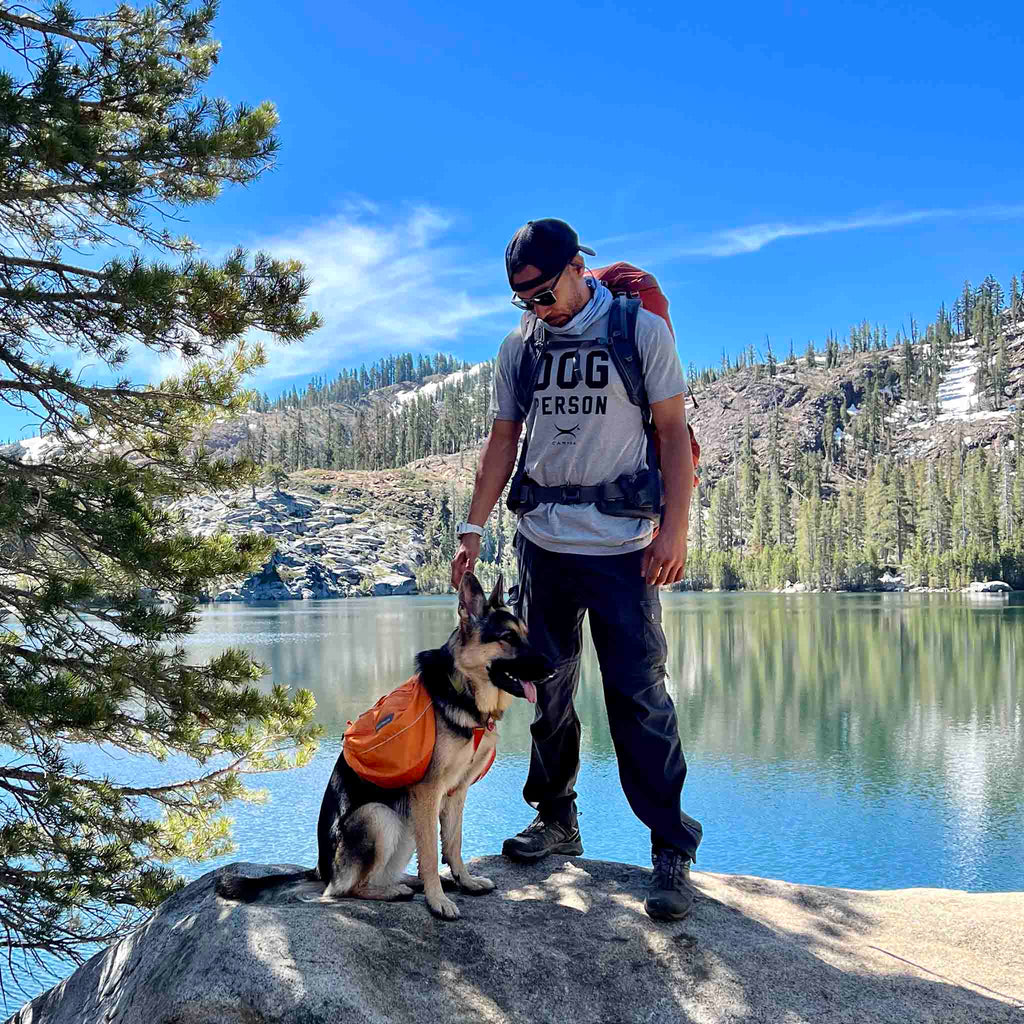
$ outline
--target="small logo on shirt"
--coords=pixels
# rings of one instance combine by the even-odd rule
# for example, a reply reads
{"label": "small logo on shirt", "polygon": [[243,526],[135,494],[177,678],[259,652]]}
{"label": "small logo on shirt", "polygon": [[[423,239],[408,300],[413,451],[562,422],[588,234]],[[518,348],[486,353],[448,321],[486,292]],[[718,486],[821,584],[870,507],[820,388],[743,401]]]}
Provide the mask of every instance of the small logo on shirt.
{"label": "small logo on shirt", "polygon": [[[578,423],[569,428],[562,428],[556,423],[553,424],[557,432],[556,436],[552,441],[552,445],[576,445],[575,432],[579,430],[580,426]],[[562,436],[567,436],[570,440],[561,440]]]}

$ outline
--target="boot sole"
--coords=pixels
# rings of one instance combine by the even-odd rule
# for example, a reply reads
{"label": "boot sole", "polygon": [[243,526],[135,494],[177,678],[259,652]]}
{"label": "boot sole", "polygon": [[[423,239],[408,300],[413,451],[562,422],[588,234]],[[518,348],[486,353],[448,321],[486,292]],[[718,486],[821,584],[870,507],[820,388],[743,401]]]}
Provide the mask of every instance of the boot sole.
{"label": "boot sole", "polygon": [[581,840],[573,842],[568,842],[536,852],[523,852],[509,847],[508,841],[503,845],[502,855],[511,860],[521,863],[533,863],[541,860],[550,855],[555,854],[570,856],[579,856],[583,854],[583,846]]}
{"label": "boot sole", "polygon": [[690,915],[693,905],[692,903],[681,911],[663,911],[656,908],[652,909],[647,900],[644,901],[644,909],[650,919],[660,921],[678,921],[683,919]]}

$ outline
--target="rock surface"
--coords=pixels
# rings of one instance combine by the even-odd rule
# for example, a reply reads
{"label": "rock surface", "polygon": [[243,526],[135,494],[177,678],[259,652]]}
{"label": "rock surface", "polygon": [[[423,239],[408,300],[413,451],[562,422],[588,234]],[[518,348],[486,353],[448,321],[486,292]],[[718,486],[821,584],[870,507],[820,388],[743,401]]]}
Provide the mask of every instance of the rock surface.
{"label": "rock surface", "polygon": [[258,531],[274,537],[278,548],[260,572],[243,581],[227,582],[207,595],[214,602],[340,598],[352,596],[385,596],[417,593],[414,567],[423,564],[423,535],[419,518],[421,501],[400,494],[389,500],[384,486],[365,495],[365,505],[351,504],[349,499],[364,496],[358,487],[345,488],[344,504],[267,488],[257,491],[255,499],[246,490],[224,496],[212,495],[195,497],[171,506],[192,532],[208,537],[222,528],[233,536]]}
{"label": "rock surface", "polygon": [[967,589],[968,593],[990,593],[994,594],[1009,593],[1013,590],[1005,581],[987,581],[981,582],[977,581],[971,583]]}
{"label": "rock surface", "polygon": [[[564,1022],[578,1024],[764,1022],[933,1022],[971,1024],[1024,1021],[1024,893],[982,894],[920,889],[872,892],[795,885],[752,877],[693,873],[701,896],[690,919],[674,924],[654,924],[641,909],[649,871],[620,863],[556,858],[525,868],[491,857],[475,861],[473,870],[496,881],[498,892],[478,899],[457,895],[462,920],[443,924],[430,917],[421,897],[402,905],[322,900],[315,882],[269,890],[253,905],[224,902],[213,893],[214,872],[207,874],[165,903],[149,922],[15,1014],[11,1024],[365,1024],[412,1022]],[[229,869],[257,876],[295,866],[238,864]]]}

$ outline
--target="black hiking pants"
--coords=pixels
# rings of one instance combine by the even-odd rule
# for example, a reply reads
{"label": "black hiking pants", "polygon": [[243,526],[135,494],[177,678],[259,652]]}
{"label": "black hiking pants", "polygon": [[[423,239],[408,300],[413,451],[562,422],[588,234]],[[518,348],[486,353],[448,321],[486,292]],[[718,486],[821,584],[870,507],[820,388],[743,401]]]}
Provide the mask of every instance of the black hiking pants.
{"label": "black hiking pants", "polygon": [[589,612],[591,631],[601,671],[607,713],[623,790],[634,813],[651,831],[653,844],[672,847],[694,858],[703,833],[700,823],[680,810],[686,770],[674,705],[664,686],[667,645],[661,623],[661,609],[658,586],[649,586],[640,573],[643,551],[619,555],[595,556],[548,552],[517,533],[515,542],[520,574],[517,609],[527,622],[530,643],[556,664],[555,676],[538,687],[529,773],[523,790],[525,800],[547,821],[576,822],[575,783],[579,772],[581,727],[573,703],[579,681],[583,614]]}

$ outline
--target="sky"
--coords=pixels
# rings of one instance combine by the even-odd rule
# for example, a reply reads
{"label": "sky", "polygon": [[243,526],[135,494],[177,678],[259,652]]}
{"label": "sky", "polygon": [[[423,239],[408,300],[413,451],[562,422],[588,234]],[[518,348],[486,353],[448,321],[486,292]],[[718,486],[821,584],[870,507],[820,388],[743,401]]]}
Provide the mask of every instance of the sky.
{"label": "sky", "polygon": [[[1018,130],[1024,38],[1016,3],[1000,0],[975,8],[957,3],[767,0],[729,4],[619,3],[345,3],[224,0],[214,31],[223,51],[205,92],[235,102],[273,101],[280,115],[281,152],[274,169],[248,188],[228,188],[215,204],[186,210],[187,230],[212,258],[237,244],[303,260],[314,282],[309,303],[325,317],[323,329],[297,346],[271,346],[270,363],[253,383],[270,394],[397,351],[443,351],[471,361],[494,357],[503,336],[518,322],[504,274],[503,248],[528,218],[561,216],[598,252],[593,266],[624,259],[654,272],[670,300],[681,360],[702,367],[768,338],[781,356],[865,319],[895,330],[931,320],[940,301],[952,302],[965,278],[976,283],[991,272],[1005,285],[1024,269],[1024,137]],[[128,367],[136,380],[157,380],[169,365],[141,352]],[[0,437],[22,436],[19,416],[1,411]]]}

